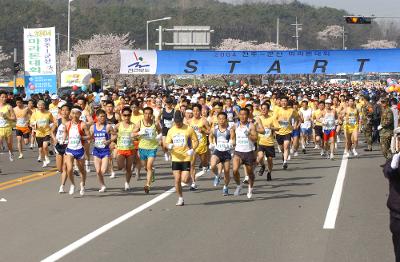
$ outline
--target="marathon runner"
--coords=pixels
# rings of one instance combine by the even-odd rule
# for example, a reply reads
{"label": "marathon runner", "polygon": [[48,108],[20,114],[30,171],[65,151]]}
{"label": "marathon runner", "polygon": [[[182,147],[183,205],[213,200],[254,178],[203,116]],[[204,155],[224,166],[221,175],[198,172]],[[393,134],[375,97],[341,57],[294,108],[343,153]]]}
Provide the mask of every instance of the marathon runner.
{"label": "marathon runner", "polygon": [[9,156],[10,163],[14,161],[13,148],[12,126],[11,122],[16,120],[16,117],[12,107],[8,104],[7,103],[7,93],[3,91],[0,91],[0,143],[2,144],[3,139],[5,139],[7,145]]}
{"label": "marathon runner", "polygon": [[17,145],[19,153],[18,159],[22,159],[23,157],[23,152],[22,148],[24,142],[24,145],[28,145],[31,131],[29,127],[29,120],[32,113],[31,112],[28,107],[24,107],[23,100],[20,96],[15,99],[16,103],[16,107],[14,107],[14,111],[16,118],[16,129]]}

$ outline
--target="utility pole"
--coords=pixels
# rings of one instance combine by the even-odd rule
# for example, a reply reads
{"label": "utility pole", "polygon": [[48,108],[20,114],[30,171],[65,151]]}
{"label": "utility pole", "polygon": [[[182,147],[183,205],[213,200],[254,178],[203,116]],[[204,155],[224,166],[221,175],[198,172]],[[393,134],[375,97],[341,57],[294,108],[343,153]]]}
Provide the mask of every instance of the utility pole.
{"label": "utility pole", "polygon": [[60,33],[56,33],[57,41],[57,47],[56,51],[57,61],[57,83],[59,88],[61,86],[61,82],[59,81],[61,81],[60,76],[61,72],[60,71]]}
{"label": "utility pole", "polygon": [[299,24],[298,22],[298,18],[296,15],[296,22],[297,23],[293,24],[290,25],[295,26],[295,36],[292,36],[296,38],[296,49],[299,50],[299,31],[303,30],[302,29],[302,24]]}
{"label": "utility pole", "polygon": [[277,32],[276,39],[276,45],[279,46],[279,32],[280,28],[279,30],[280,23],[280,19],[278,16],[277,21],[277,30],[276,34]]}
{"label": "utility pole", "polygon": [[345,28],[343,25],[342,30],[342,47],[344,51],[346,49],[345,44],[345,35],[346,31],[345,33]]}
{"label": "utility pole", "polygon": [[[14,84],[13,85],[14,91],[13,89],[13,93],[16,88],[16,77],[18,73],[17,71],[16,73],[14,68],[13,80]],[[14,67],[17,61],[17,48],[14,48],[14,54],[13,52],[14,57],[14,61],[13,59],[14,65],[13,63]]]}

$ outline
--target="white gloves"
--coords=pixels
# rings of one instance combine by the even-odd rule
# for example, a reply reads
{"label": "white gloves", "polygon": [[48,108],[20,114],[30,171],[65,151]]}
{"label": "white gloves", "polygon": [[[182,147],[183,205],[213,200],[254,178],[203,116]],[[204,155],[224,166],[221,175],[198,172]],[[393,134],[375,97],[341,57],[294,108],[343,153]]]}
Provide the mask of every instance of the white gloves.
{"label": "white gloves", "polygon": [[188,157],[189,156],[192,156],[194,152],[194,150],[193,149],[189,149],[187,152]]}
{"label": "white gloves", "polygon": [[230,149],[234,148],[234,145],[232,140],[229,140],[229,143]]}
{"label": "white gloves", "polygon": [[210,144],[209,147],[210,150],[214,150],[216,145],[214,144]]}
{"label": "white gloves", "polygon": [[172,150],[174,146],[172,143],[170,144],[168,144],[167,148],[170,150]]}
{"label": "white gloves", "polygon": [[398,154],[393,155],[391,163],[391,168],[393,169],[397,169],[399,166],[400,153],[396,153]]}
{"label": "white gloves", "polygon": [[138,133],[139,136],[141,136],[145,134],[145,130],[144,129],[140,129]]}
{"label": "white gloves", "polygon": [[383,127],[382,126],[382,125],[379,125],[377,129],[378,129],[379,132]]}

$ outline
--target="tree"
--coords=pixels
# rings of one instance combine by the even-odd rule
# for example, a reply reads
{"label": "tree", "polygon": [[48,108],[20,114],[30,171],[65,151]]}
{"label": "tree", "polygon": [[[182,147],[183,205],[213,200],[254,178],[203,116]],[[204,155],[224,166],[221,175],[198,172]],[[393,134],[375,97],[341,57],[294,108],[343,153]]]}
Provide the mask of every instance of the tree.
{"label": "tree", "polygon": [[330,47],[337,48],[340,46],[339,41],[343,36],[343,27],[342,27],[338,25],[328,25],[324,30],[317,33],[317,38],[321,43],[324,46],[329,48]]}
{"label": "tree", "polygon": [[288,50],[289,48],[279,45],[275,44],[277,43],[268,42],[257,44],[256,41],[243,41],[238,39],[234,39],[228,38],[230,39],[223,39],[221,43],[215,48],[218,50]]}
{"label": "tree", "polygon": [[[118,35],[114,34],[109,34],[105,35],[101,34],[94,34],[90,39],[84,40],[80,40],[77,44],[73,45],[72,50],[72,56],[76,59],[79,54],[91,52],[105,52],[111,54],[103,55],[94,55],[90,57],[90,68],[102,69],[103,74],[111,78],[115,77],[119,73],[120,61],[120,49],[132,49],[134,46],[134,41],[129,40],[129,34]],[[64,71],[74,66],[69,63],[66,51],[60,54],[60,71]]]}
{"label": "tree", "polygon": [[368,43],[366,44],[361,45],[362,48],[367,49],[371,49],[388,48],[396,48],[397,44],[395,41],[381,40],[368,40]]}
{"label": "tree", "polygon": [[11,69],[10,68],[5,66],[5,62],[9,60],[11,57],[11,56],[3,52],[3,49],[0,45],[0,76],[3,76],[7,74],[7,73],[11,71]]}

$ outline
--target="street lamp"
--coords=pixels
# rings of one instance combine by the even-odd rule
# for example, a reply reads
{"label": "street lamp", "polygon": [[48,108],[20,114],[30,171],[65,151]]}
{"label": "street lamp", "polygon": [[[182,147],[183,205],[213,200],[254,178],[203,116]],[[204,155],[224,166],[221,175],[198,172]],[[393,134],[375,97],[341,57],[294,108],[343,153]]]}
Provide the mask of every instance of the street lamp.
{"label": "street lamp", "polygon": [[68,0],[68,31],[67,44],[68,56],[68,60],[70,60],[70,22],[71,2],[74,0]]}
{"label": "street lamp", "polygon": [[166,17],[162,18],[153,20],[150,20],[146,21],[146,50],[149,50],[149,24],[153,22],[155,22],[169,20],[172,18],[170,17]]}

